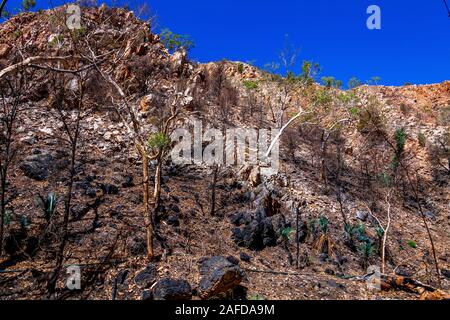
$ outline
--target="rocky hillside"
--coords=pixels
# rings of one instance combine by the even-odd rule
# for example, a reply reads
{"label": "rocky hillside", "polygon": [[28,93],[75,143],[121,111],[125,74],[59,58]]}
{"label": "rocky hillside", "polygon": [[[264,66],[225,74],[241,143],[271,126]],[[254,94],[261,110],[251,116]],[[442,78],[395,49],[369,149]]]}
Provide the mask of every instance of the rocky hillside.
{"label": "rocky hillside", "polygon": [[[450,287],[450,190],[450,82],[420,86],[360,86],[347,91],[320,86],[306,75],[286,79],[244,63],[225,61],[200,64],[190,61],[182,49],[171,55],[147,24],[125,10],[102,7],[82,10],[82,29],[67,30],[63,8],[19,15],[0,25],[0,97],[2,125],[1,139],[3,248],[0,260],[0,299],[214,299],[430,299],[447,298]],[[281,135],[279,174],[268,178],[260,174],[260,166],[212,166],[192,164],[175,165],[169,156],[151,157],[164,144],[159,133],[190,126],[193,120],[201,120],[204,128],[280,128],[299,112],[303,113]],[[158,180],[158,160],[161,164],[161,195],[153,215],[155,256],[148,260],[148,207],[156,202],[146,201],[143,149],[148,153],[150,190]],[[73,265],[81,267],[81,290],[68,290],[66,268]],[[368,284],[373,268],[381,268],[381,288],[373,289]]]}

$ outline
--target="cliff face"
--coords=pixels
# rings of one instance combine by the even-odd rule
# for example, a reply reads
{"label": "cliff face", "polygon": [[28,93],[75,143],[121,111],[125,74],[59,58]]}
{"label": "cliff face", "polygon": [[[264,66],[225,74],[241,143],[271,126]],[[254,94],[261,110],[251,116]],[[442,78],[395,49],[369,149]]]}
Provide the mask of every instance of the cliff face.
{"label": "cliff face", "polygon": [[[82,9],[82,29],[69,32],[64,26],[64,8],[19,15],[0,25],[0,70],[16,67],[0,78],[2,114],[2,163],[10,159],[5,190],[4,253],[0,261],[0,270],[24,270],[20,277],[7,276],[0,286],[0,297],[7,299],[44,297],[54,267],[62,234],[70,178],[72,137],[68,132],[79,132],[74,162],[67,239],[63,254],[64,265],[75,264],[82,266],[83,291],[65,290],[65,272],[60,273],[56,292],[64,297],[104,298],[139,299],[153,283],[176,286],[188,298],[192,287],[200,287],[198,298],[216,296],[278,299],[327,299],[418,298],[422,288],[413,288],[412,293],[386,286],[384,291],[372,290],[356,277],[366,274],[368,266],[382,266],[383,228],[387,233],[384,257],[385,274],[405,276],[449,290],[450,146],[450,83],[403,87],[363,86],[345,91],[278,77],[243,63],[226,61],[203,64],[191,63],[182,50],[170,55],[146,24],[125,10],[102,8]],[[145,141],[161,129],[175,108],[177,116],[169,129],[190,128],[193,120],[201,120],[204,128],[279,128],[301,110],[306,113],[285,130],[281,138],[279,174],[269,178],[261,177],[257,166],[210,167],[204,164],[176,165],[166,156],[162,168],[161,206],[155,218],[158,232],[155,242],[157,257],[150,265],[146,258],[146,226],[142,192],[142,160],[135,141]],[[49,219],[37,196],[45,198],[51,193],[56,194],[56,208]],[[207,278],[213,269],[234,279],[228,287]],[[11,130],[5,125],[15,105],[17,113]],[[439,286],[434,268],[437,260],[442,276]],[[150,162],[150,181],[154,178],[155,163]],[[425,222],[434,242],[435,260]],[[212,200],[215,196],[215,211],[211,214]],[[175,278],[189,282],[171,282]]]}

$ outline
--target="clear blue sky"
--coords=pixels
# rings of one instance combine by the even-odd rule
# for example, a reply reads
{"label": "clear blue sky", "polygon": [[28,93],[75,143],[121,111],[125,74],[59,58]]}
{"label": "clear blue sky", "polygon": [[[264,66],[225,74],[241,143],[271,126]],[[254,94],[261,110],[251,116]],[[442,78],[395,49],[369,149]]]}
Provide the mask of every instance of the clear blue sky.
{"label": "clear blue sky", "polygon": [[[230,60],[253,61],[258,67],[278,59],[278,53],[284,45],[285,35],[289,35],[290,41],[301,49],[300,60],[313,60],[320,63],[323,68],[323,75],[330,75],[347,83],[348,79],[355,76],[364,81],[378,75],[382,79],[381,83],[388,85],[401,85],[407,82],[421,84],[439,82],[450,79],[450,19],[446,11],[443,0],[313,0],[309,1],[293,0],[151,0],[147,2],[157,19],[157,30],[166,27],[177,33],[190,34],[197,45],[191,53],[192,58],[201,62],[213,61],[225,58]],[[371,3],[381,7],[382,30],[368,30],[366,26],[366,9]],[[146,1],[119,0],[114,3],[128,4],[132,9]],[[38,0],[39,8],[47,8],[51,2],[47,0]],[[9,0],[11,9],[22,0]],[[54,0],[52,4],[57,5],[70,1]],[[115,1],[104,1],[109,4]]]}

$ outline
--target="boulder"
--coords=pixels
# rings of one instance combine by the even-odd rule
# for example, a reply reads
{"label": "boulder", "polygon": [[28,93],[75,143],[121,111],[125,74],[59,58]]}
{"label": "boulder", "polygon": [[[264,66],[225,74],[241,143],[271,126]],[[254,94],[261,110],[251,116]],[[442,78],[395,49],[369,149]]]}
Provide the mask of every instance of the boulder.
{"label": "boulder", "polygon": [[270,218],[264,218],[260,219],[254,218],[250,223],[241,228],[237,227],[232,230],[232,237],[235,242],[238,246],[247,248],[251,250],[261,250],[268,246],[272,246],[276,245],[276,234],[274,230],[272,222]]}
{"label": "boulder", "polygon": [[42,153],[40,154],[34,154],[25,158],[24,161],[20,164],[20,168],[26,176],[37,181],[41,181],[45,180],[49,177],[53,162],[53,158],[50,154],[46,153]]}
{"label": "boulder", "polygon": [[198,294],[203,299],[217,298],[225,296],[240,284],[245,275],[243,270],[236,264],[225,257],[219,256],[212,256],[214,257],[200,259],[199,264],[199,270],[201,277],[200,283],[198,287]]}
{"label": "boulder", "polygon": [[368,217],[368,213],[366,211],[358,210],[356,213],[357,220],[358,218],[359,220],[364,222],[365,221],[366,221]]}
{"label": "boulder", "polygon": [[190,284],[185,280],[181,280],[168,278],[164,278],[157,282],[153,288],[152,295],[154,300],[190,300],[192,297],[192,290]]}
{"label": "boulder", "polygon": [[140,288],[143,289],[148,288],[157,281],[157,272],[156,268],[153,264],[149,264],[145,269],[138,273],[134,279],[135,284]]}
{"label": "boulder", "polygon": [[241,226],[245,224],[248,224],[253,220],[251,214],[249,213],[243,212],[239,212],[232,215],[231,215],[229,219],[232,224],[236,226]]}
{"label": "boulder", "polygon": [[243,252],[241,252],[240,255],[240,260],[244,262],[249,262],[251,261],[251,257],[247,254]]}

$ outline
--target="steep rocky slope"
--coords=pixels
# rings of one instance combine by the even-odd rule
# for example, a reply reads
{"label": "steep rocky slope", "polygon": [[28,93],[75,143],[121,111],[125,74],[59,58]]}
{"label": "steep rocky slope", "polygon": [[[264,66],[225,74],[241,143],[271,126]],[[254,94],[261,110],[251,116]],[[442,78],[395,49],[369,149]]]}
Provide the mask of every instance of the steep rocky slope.
{"label": "steep rocky slope", "polygon": [[[388,207],[391,220],[387,241],[386,275],[397,274],[443,290],[449,290],[450,256],[448,249],[450,233],[449,155],[450,83],[403,87],[363,86],[347,91],[296,82],[289,82],[247,64],[226,61],[204,64],[191,63],[181,51],[171,55],[144,23],[125,10],[102,8],[83,9],[83,30],[69,34],[61,23],[64,9],[21,14],[0,25],[0,70],[32,57],[73,57],[68,61],[41,60],[28,66],[32,71],[19,70],[5,78],[15,87],[21,74],[31,78],[20,95],[20,111],[14,124],[13,142],[16,154],[9,170],[7,191],[9,220],[6,226],[5,253],[0,264],[0,297],[6,299],[37,299],[45,296],[48,281],[54,267],[63,215],[70,162],[70,147],[64,134],[65,124],[56,107],[61,87],[65,89],[64,114],[69,126],[77,113],[77,81],[83,81],[87,108],[83,110],[70,212],[68,240],[64,252],[64,265],[81,265],[83,291],[64,290],[65,274],[61,275],[58,284],[59,297],[95,299],[137,299],[144,297],[209,298],[217,296],[276,299],[419,299],[421,290],[389,287],[382,291],[371,290],[363,278],[369,265],[380,266],[380,245],[379,224],[386,226]],[[136,108],[143,132],[154,132],[160,111],[169,105],[181,86],[183,115],[176,124],[181,126],[196,118],[202,120],[204,126],[222,129],[233,127],[264,128],[278,127],[297,111],[314,105],[313,114],[291,125],[282,137],[279,174],[269,179],[259,177],[257,166],[219,168],[215,186],[218,207],[212,217],[209,212],[214,169],[204,165],[175,165],[168,159],[164,162],[162,181],[162,208],[157,219],[161,237],[157,242],[158,258],[150,264],[146,259],[145,224],[143,213],[141,161],[127,122],[117,114],[118,97],[106,75],[122,88],[128,104]],[[400,169],[394,187],[379,185],[380,175],[392,171],[394,133],[401,128],[408,134],[402,159],[407,174]],[[47,196],[51,191],[57,195],[57,210],[49,223],[35,199],[38,195]],[[434,271],[435,263],[422,213],[431,231],[441,275],[439,282]],[[62,80],[51,75],[65,69],[78,69],[81,64],[90,68],[77,73],[65,73]],[[3,106],[15,103],[13,94],[1,96]],[[215,283],[217,274],[232,278],[228,283]]]}

